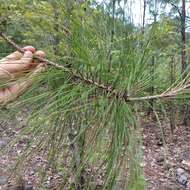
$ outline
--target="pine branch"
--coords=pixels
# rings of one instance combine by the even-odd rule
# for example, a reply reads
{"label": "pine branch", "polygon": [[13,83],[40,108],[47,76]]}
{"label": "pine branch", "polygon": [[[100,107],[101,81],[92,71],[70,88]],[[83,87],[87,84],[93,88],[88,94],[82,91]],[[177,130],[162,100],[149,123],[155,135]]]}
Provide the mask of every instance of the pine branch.
{"label": "pine branch", "polygon": [[[46,62],[49,65],[58,69],[60,69],[68,73],[75,79],[77,79],[81,81],[86,84],[93,85],[100,89],[105,91],[108,95],[108,97],[112,97],[116,98],[125,102],[142,101],[157,99],[170,99],[174,98],[178,95],[182,94],[183,92],[184,91],[190,88],[190,83],[188,82],[177,88],[174,88],[169,91],[156,95],[140,97],[130,97],[128,96],[126,91],[122,92],[116,89],[115,89],[111,86],[110,86],[100,83],[97,82],[82,75],[76,73],[69,68],[66,67],[62,65],[56,63],[47,59],[42,58],[37,56],[34,56],[34,58],[42,62]],[[22,53],[24,53],[24,50],[20,47],[8,37],[4,33],[0,32],[0,36],[5,40],[18,51]]]}
{"label": "pine branch", "polygon": [[[62,65],[56,63],[47,59],[42,58],[38,56],[34,55],[34,57],[32,58],[39,60],[40,62],[44,62],[51,66],[55,67],[55,68],[63,70],[63,71],[68,73],[73,77],[71,78],[77,79],[84,82],[84,83],[96,86],[98,88],[103,90],[108,94],[111,96],[112,96],[116,97],[120,99],[125,99],[123,100],[127,101],[127,97],[128,97],[126,92],[122,93],[118,91],[115,90],[112,86],[106,85],[102,83],[100,83],[86,77],[86,76],[79,74],[78,74],[69,68],[66,67]],[[24,50],[8,37],[7,35],[2,32],[0,32],[0,36],[6,41],[14,48],[18,51],[22,53],[24,53]]]}
{"label": "pine branch", "polygon": [[190,83],[188,83],[184,85],[183,86],[176,89],[171,89],[169,92],[156,95],[151,96],[137,97],[133,97],[135,98],[131,97],[131,99],[129,96],[128,101],[142,101],[154,99],[171,99],[177,96],[178,95],[182,94],[184,90],[186,90],[190,88]]}

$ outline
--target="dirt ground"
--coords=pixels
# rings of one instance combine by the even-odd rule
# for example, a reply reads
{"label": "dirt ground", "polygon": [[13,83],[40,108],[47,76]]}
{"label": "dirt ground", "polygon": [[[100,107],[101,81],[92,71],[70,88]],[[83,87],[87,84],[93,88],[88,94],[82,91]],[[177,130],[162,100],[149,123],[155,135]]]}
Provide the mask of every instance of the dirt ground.
{"label": "dirt ground", "polygon": [[[144,161],[142,164],[144,168],[144,171],[148,186],[146,190],[190,190],[190,128],[179,125],[175,129],[173,137],[170,132],[170,128],[169,124],[164,123],[163,125],[165,140],[163,141],[161,129],[155,125],[153,121],[145,124],[142,124],[143,134],[143,139]],[[27,137],[25,137],[12,147],[11,147],[10,151],[0,155],[0,190],[14,190],[29,190],[36,189],[32,186],[36,180],[38,176],[35,175],[35,170],[40,167],[42,168],[45,166],[46,160],[44,160],[43,155],[39,155],[29,163],[27,165],[27,171],[23,174],[18,174],[18,179],[14,182],[9,180],[8,176],[9,176],[8,170],[14,166],[16,160],[21,153],[23,149],[26,145]],[[0,119],[0,148],[1,150],[8,144],[10,140],[15,138],[22,128],[26,126],[25,116],[23,112],[18,114],[18,116],[14,118],[14,122],[4,119],[5,118]],[[53,173],[53,171],[49,170],[49,177],[44,185],[44,189],[55,189],[57,188],[52,186],[54,180],[59,180],[59,176]]]}
{"label": "dirt ground", "polygon": [[148,190],[190,190],[190,132],[189,128],[181,125],[177,126],[172,137],[170,130],[170,124],[164,124],[163,126],[165,139],[164,143],[161,130],[153,124],[147,124],[143,126],[143,141],[144,147],[143,145],[144,153],[144,170],[145,174],[148,184]]}

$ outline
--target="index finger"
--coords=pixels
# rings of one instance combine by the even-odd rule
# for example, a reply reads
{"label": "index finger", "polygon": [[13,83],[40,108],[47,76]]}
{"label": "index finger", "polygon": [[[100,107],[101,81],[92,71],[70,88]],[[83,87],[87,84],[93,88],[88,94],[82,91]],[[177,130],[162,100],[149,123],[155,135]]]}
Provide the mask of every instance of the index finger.
{"label": "index finger", "polygon": [[[4,58],[0,60],[0,63],[7,64],[12,63],[12,61],[19,60],[22,58],[23,54],[21,52],[17,51],[13,52],[15,53],[12,53]],[[26,46],[23,48],[21,48],[25,51],[29,51],[33,53],[35,53],[36,49],[32,46]]]}
{"label": "index finger", "polygon": [[15,53],[12,53],[0,60],[0,63],[5,62],[11,61],[14,60],[18,60],[22,57],[22,53],[21,53],[17,51],[13,52]]}
{"label": "index finger", "polygon": [[25,51],[32,51],[30,52],[35,53],[36,49],[32,46],[26,46],[23,48],[21,48]]}

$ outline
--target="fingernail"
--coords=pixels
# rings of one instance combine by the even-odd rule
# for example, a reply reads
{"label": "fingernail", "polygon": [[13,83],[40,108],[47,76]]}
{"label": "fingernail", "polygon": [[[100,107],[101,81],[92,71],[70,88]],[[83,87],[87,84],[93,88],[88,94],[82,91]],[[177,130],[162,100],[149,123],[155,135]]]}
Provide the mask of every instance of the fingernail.
{"label": "fingernail", "polygon": [[45,57],[45,53],[44,52],[39,50],[39,51],[36,52],[35,55],[40,57],[43,58]]}
{"label": "fingernail", "polygon": [[25,51],[31,51],[33,53],[37,50],[32,46],[27,46],[23,48],[21,48]]}
{"label": "fingernail", "polygon": [[30,51],[26,51],[23,56],[23,58],[32,58],[33,57],[33,53]]}

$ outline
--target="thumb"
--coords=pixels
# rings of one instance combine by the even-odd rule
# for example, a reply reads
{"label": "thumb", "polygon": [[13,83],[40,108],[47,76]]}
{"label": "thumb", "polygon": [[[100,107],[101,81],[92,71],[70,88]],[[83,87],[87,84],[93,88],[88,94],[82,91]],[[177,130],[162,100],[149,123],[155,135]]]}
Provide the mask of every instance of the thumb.
{"label": "thumb", "polygon": [[32,75],[36,75],[37,73],[41,73],[45,71],[46,71],[47,67],[46,64],[42,63],[40,63],[34,70],[32,74]]}

